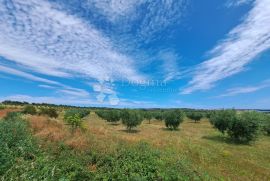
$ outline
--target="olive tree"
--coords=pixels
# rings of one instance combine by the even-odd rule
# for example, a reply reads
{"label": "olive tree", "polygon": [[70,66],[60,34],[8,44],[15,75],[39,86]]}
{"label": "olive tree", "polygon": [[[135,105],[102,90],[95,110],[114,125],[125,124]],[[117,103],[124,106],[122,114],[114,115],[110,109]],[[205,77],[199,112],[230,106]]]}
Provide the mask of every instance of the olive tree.
{"label": "olive tree", "polygon": [[165,126],[170,129],[172,130],[176,130],[179,126],[182,121],[183,123],[184,118],[184,114],[183,112],[178,110],[173,110],[175,111],[169,111],[165,113]]}
{"label": "olive tree", "polygon": [[120,121],[121,117],[120,112],[117,110],[112,110],[108,112],[107,112],[106,116],[105,116],[107,121],[115,124],[116,123],[119,121]]}
{"label": "olive tree", "polygon": [[150,112],[146,112],[143,114],[144,118],[144,119],[148,120],[149,125],[151,123],[152,115]]}
{"label": "olive tree", "polygon": [[222,133],[224,134],[228,129],[230,125],[236,119],[236,111],[234,110],[219,110],[221,111],[217,111],[211,115],[210,119],[210,123]]}
{"label": "olive tree", "polygon": [[203,114],[199,112],[189,112],[191,113],[187,114],[187,117],[190,119],[195,121],[195,123],[199,122],[203,117]]}
{"label": "olive tree", "polygon": [[220,111],[216,111],[211,117],[211,122],[218,130],[224,134],[227,133],[227,134],[233,141],[240,142],[249,142],[255,140],[258,134],[260,121],[262,118],[260,113],[254,112],[246,112],[238,113],[234,110],[224,110]]}
{"label": "olive tree", "polygon": [[133,110],[124,110],[121,115],[122,121],[122,122],[126,127],[129,132],[133,129],[132,128],[136,127],[141,124],[141,123],[143,119],[143,118],[137,111]]}

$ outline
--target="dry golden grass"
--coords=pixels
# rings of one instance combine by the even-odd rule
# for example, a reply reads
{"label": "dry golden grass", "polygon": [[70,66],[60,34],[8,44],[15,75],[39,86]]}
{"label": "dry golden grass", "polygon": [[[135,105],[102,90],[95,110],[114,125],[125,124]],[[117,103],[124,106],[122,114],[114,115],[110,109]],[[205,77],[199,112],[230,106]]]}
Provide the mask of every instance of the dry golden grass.
{"label": "dry golden grass", "polygon": [[64,126],[62,122],[58,122],[55,120],[50,120],[49,118],[42,116],[28,116],[28,121],[29,119],[32,128],[35,135],[46,140],[53,141],[61,141],[68,137],[69,133]]}

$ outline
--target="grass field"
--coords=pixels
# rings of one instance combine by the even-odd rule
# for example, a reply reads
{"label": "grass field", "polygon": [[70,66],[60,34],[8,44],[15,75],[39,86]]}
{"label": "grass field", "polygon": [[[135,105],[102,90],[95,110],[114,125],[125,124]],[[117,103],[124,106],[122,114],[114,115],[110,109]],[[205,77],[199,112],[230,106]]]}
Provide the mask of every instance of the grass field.
{"label": "grass field", "polygon": [[[262,135],[256,142],[249,145],[237,144],[232,143],[224,136],[213,128],[207,120],[203,120],[199,123],[186,119],[181,125],[179,130],[175,131],[171,131],[166,129],[162,121],[152,120],[150,124],[145,120],[135,131],[128,133],[122,124],[110,124],[99,118],[95,113],[91,112],[84,120],[83,131],[78,130],[72,133],[69,129],[63,122],[61,116],[57,119],[51,119],[41,116],[31,116],[27,115],[26,119],[30,121],[30,125],[36,138],[38,138],[44,147],[51,144],[51,142],[62,143],[70,147],[78,152],[90,151],[106,155],[116,152],[120,145],[132,146],[142,142],[147,142],[154,148],[159,150],[166,163],[173,163],[177,160],[181,160],[187,169],[192,171],[197,176],[198,180],[270,180],[270,138]],[[95,172],[97,168],[96,164],[89,164],[89,171]],[[4,110],[1,109],[2,115]]]}
{"label": "grass field", "polygon": [[190,161],[194,168],[203,173],[204,171],[212,177],[217,179],[232,180],[270,180],[270,156],[269,152],[270,148],[270,138],[263,136],[256,142],[250,145],[238,145],[231,143],[221,134],[213,128],[207,120],[204,120],[199,123],[193,123],[195,121],[185,120],[178,131],[170,131],[165,128],[163,122],[153,120],[150,125],[146,120],[142,125],[138,127],[137,132],[133,133],[129,133],[125,132],[125,128],[122,124],[116,125],[112,125],[100,119],[96,115],[92,114],[86,119],[89,131],[106,145],[112,145],[121,140],[131,143],[141,141],[145,141],[162,150],[166,151],[167,149],[172,150],[176,153],[176,157],[180,155]]}

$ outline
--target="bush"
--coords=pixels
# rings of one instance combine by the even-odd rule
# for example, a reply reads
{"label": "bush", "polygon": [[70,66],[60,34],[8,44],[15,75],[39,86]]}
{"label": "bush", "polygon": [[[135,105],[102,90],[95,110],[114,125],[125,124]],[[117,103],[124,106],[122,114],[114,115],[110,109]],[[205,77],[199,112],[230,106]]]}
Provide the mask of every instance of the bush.
{"label": "bush", "polygon": [[184,118],[184,114],[183,112],[178,110],[173,110],[175,111],[169,111],[165,113],[165,123],[166,127],[170,129],[175,130],[179,127],[180,123],[183,122]]}
{"label": "bush", "polygon": [[81,129],[82,125],[82,119],[79,114],[71,114],[73,115],[66,116],[65,115],[64,120],[67,124],[71,126],[73,130],[80,127]]}
{"label": "bush", "polygon": [[191,112],[187,114],[187,117],[190,119],[195,121],[195,123],[200,121],[203,117],[203,114],[199,112]]}
{"label": "bush", "polygon": [[121,115],[122,121],[122,123],[126,126],[128,131],[131,131],[132,128],[136,127],[141,124],[141,123],[143,119],[143,118],[137,111],[131,110],[124,110]]}
{"label": "bush", "polygon": [[41,108],[39,113],[42,115],[46,115],[52,118],[57,118],[58,116],[57,110],[54,108],[47,108],[43,107]]}
{"label": "bush", "polygon": [[38,112],[37,111],[35,107],[31,105],[26,105],[28,106],[25,106],[22,112],[25,114],[29,114],[34,115]]}

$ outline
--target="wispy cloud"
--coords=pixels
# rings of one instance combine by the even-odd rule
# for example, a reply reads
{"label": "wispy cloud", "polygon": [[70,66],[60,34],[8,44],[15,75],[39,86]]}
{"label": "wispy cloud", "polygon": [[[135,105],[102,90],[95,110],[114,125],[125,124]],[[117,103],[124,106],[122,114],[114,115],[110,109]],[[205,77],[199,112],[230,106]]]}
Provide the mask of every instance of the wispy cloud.
{"label": "wispy cloud", "polygon": [[180,75],[179,65],[179,61],[181,58],[178,54],[173,51],[169,50],[163,50],[162,52],[161,50],[158,56],[160,60],[161,59],[162,60],[162,64],[161,68],[163,69],[164,77],[164,81],[169,81],[175,79],[177,79]]}
{"label": "wispy cloud", "polygon": [[244,70],[246,65],[253,60],[260,54],[270,48],[270,26],[266,26],[270,24],[270,0],[257,0],[253,3],[253,7],[247,15],[243,22],[232,30],[227,36],[227,38],[222,41],[210,52],[213,57],[207,60],[196,67],[193,78],[189,83],[188,87],[182,91],[183,94],[187,94],[193,92],[197,90],[204,90],[212,88],[216,82],[227,77],[231,76]]}
{"label": "wispy cloud", "polygon": [[46,83],[56,85],[61,85],[61,84],[55,81],[50,80],[36,76],[22,71],[18,70],[8,67],[0,65],[0,72],[4,72],[5,73],[14,75],[25,78],[30,80]]}
{"label": "wispy cloud", "polygon": [[227,0],[227,3],[225,5],[228,7],[232,7],[239,6],[243,5],[248,4],[255,1],[256,0]]}
{"label": "wispy cloud", "polygon": [[270,80],[267,80],[255,86],[250,86],[238,87],[232,88],[227,90],[226,93],[219,96],[217,97],[221,97],[234,96],[239,94],[243,94],[255,92],[261,90],[265,88],[270,87]]}
{"label": "wispy cloud", "polygon": [[143,75],[140,74],[136,68],[133,61],[129,56],[122,53],[115,49],[113,42],[101,32],[88,22],[86,22],[82,19],[67,13],[57,6],[47,1],[39,0],[32,0],[24,1],[15,0],[11,1],[0,1],[0,55],[7,59],[34,71],[44,74],[63,77],[73,76],[77,76],[101,80],[105,80],[109,78],[116,79],[122,79],[123,77],[129,80],[144,79]]}
{"label": "wispy cloud", "polygon": [[89,97],[90,93],[89,95],[89,92],[86,91],[81,89],[69,88],[71,89],[62,89],[57,91],[61,93],[62,93],[76,97]]}

